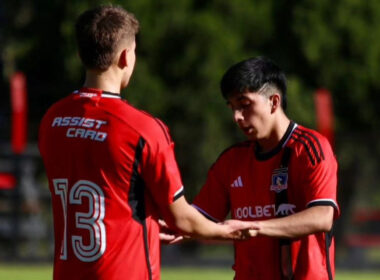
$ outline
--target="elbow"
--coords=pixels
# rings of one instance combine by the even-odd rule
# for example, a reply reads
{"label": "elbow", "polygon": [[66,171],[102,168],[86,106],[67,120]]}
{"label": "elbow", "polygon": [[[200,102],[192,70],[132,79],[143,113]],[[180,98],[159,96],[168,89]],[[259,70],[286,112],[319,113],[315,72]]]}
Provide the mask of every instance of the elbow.
{"label": "elbow", "polygon": [[318,231],[324,232],[328,232],[332,230],[334,217],[334,211],[333,207],[327,206],[323,206],[321,207],[320,208],[319,219],[315,219],[318,220],[319,220],[318,227]]}
{"label": "elbow", "polygon": [[325,221],[321,224],[320,231],[327,232],[331,231],[333,226],[333,219],[331,219],[333,218],[329,219]]}

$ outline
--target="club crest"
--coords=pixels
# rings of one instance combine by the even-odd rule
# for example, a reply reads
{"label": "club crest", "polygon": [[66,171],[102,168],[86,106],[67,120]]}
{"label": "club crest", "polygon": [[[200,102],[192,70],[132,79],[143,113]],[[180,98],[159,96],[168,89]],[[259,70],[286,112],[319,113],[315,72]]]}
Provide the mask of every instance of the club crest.
{"label": "club crest", "polygon": [[272,182],[270,188],[271,191],[276,191],[274,192],[279,193],[284,190],[287,189],[288,185],[288,169],[286,168],[282,168],[278,169],[275,169],[272,174]]}

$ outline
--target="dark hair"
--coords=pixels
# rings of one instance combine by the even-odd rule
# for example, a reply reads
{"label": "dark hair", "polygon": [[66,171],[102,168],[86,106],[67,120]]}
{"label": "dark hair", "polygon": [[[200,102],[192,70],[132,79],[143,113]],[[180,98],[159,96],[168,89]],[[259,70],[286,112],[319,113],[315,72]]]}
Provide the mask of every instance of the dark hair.
{"label": "dark hair", "polygon": [[236,64],[229,68],[223,76],[220,84],[223,97],[226,99],[232,95],[238,93],[243,93],[248,91],[252,92],[256,92],[262,88],[266,84],[276,87],[280,92],[282,99],[281,106],[285,112],[287,104],[286,95],[287,88],[286,81],[286,77],[282,70],[273,62],[269,59],[264,57],[256,57],[247,59]]}
{"label": "dark hair", "polygon": [[75,25],[76,37],[78,47],[79,55],[85,67],[91,69],[106,70],[112,63],[118,49],[120,42],[124,40],[132,42],[134,40],[139,28],[139,23],[133,14],[128,12],[119,6],[105,5],[86,11],[79,16]]}

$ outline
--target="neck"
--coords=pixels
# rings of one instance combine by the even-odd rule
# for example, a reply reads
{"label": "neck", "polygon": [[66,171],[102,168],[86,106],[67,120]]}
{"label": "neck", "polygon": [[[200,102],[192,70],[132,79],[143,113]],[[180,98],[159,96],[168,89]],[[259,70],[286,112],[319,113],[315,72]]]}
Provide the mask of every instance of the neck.
{"label": "neck", "polygon": [[270,151],[274,149],[279,143],[284,136],[290,123],[290,121],[286,115],[282,113],[273,123],[273,125],[268,135],[268,137],[261,139],[257,140],[257,141],[260,146],[261,150],[261,152],[265,153]]}
{"label": "neck", "polygon": [[107,70],[102,72],[97,70],[87,70],[86,72],[86,76],[85,81],[83,85],[83,87],[101,89],[101,90],[120,94],[121,88],[121,77],[120,77],[111,68]]}

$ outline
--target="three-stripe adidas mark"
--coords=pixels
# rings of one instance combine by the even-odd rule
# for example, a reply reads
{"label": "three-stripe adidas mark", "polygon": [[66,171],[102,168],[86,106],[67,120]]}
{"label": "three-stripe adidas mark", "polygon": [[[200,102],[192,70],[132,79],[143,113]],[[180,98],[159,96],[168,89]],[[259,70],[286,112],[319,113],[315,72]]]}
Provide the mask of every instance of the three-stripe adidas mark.
{"label": "three-stripe adidas mark", "polygon": [[234,180],[234,181],[231,185],[231,187],[243,187],[243,183],[240,175],[238,178]]}

